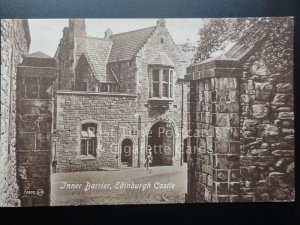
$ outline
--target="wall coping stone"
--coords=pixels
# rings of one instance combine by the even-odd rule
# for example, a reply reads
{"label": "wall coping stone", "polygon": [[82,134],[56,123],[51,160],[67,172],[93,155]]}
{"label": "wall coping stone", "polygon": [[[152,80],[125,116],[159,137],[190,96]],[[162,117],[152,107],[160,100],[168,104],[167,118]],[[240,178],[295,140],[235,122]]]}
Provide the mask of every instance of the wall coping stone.
{"label": "wall coping stone", "polygon": [[221,56],[219,57],[211,58],[198,63],[196,63],[187,68],[187,74],[184,79],[187,81],[204,79],[208,78],[217,77],[236,77],[241,76],[241,71],[240,64],[239,60],[234,59],[225,57],[226,56]]}

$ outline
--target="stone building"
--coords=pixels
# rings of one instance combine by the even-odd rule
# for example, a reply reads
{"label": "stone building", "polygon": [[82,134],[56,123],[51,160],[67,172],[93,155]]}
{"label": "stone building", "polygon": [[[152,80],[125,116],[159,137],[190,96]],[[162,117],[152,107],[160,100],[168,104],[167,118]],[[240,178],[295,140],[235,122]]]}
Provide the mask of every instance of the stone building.
{"label": "stone building", "polygon": [[[65,28],[54,59],[40,52],[28,55],[30,36],[27,20],[6,20],[1,20],[1,106],[0,203],[6,206],[28,206],[49,205],[51,164],[54,172],[100,170],[109,167],[144,167],[146,150],[151,148],[153,152],[153,166],[176,165],[188,161],[188,190],[186,196],[186,202],[293,201],[295,196],[294,179],[294,109],[292,56],[283,60],[289,62],[285,71],[265,61],[272,57],[266,49],[280,45],[281,33],[289,28],[284,24],[278,28],[279,34],[270,39],[269,33],[260,32],[243,41],[239,41],[224,54],[192,65],[187,68],[189,61],[181,53],[169,34],[164,20],[158,20],[156,26],[119,34],[106,30],[104,38],[87,37],[84,20],[69,20],[69,27]],[[294,49],[291,40],[286,48]]]}
{"label": "stone building", "polygon": [[[273,30],[278,29],[278,34],[272,37],[266,32],[259,32],[250,35],[246,41],[239,41],[229,50],[222,55],[188,66],[186,79],[190,81],[188,129],[198,134],[189,138],[190,150],[188,156],[188,185],[187,202],[242,202],[265,201],[293,201],[295,197],[294,176],[294,119],[293,96],[293,63],[286,50],[283,55],[288,66],[285,70],[281,70],[277,63],[267,63],[266,59],[275,60],[270,54],[270,50],[280,47],[281,34],[285,32],[289,35],[287,41],[292,39],[292,26],[288,27],[284,22],[277,27],[273,26]],[[293,49],[293,42],[289,41],[285,49]]]}
{"label": "stone building", "polygon": [[1,140],[0,163],[0,204],[6,206],[15,206],[20,205],[19,194],[19,189],[17,183],[16,152],[15,143],[16,145],[16,125],[15,121],[16,117],[16,80],[17,66],[22,60],[22,55],[26,55],[28,52],[31,40],[28,24],[28,20],[8,19],[1,19]]}
{"label": "stone building", "polygon": [[188,62],[181,57],[178,47],[173,41],[167,29],[165,20],[158,20],[156,26],[118,34],[113,34],[111,30],[106,30],[104,39],[86,36],[85,20],[69,20],[69,27],[64,28],[63,35],[56,53],[58,77],[55,83],[54,131],[55,135],[53,153],[58,172],[89,170],[97,170],[107,167],[114,167],[118,168],[123,166],[138,167],[144,166],[146,149],[151,147],[153,154],[153,166],[172,165],[179,165],[182,160],[181,155],[186,127],[187,113],[186,99],[187,93],[187,87],[183,80]]}

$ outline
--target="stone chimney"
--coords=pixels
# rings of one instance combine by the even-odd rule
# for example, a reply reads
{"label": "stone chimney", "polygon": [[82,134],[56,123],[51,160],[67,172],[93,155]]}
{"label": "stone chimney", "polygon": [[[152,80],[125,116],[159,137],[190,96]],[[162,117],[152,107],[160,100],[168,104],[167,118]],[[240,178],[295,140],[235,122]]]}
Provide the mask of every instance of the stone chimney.
{"label": "stone chimney", "polygon": [[69,35],[70,43],[73,48],[73,54],[74,52],[73,58],[74,66],[76,65],[77,61],[82,53],[84,53],[86,49],[86,38],[87,34],[86,33],[86,28],[85,19],[70,19],[69,22]]}
{"label": "stone chimney", "polygon": [[105,37],[104,38],[108,40],[109,39],[112,34],[113,36],[113,32],[109,29],[108,28],[105,32]]}
{"label": "stone chimney", "polygon": [[69,22],[69,27],[74,36],[74,38],[82,38],[86,37],[86,28],[85,19],[70,19]]}
{"label": "stone chimney", "polygon": [[157,27],[165,28],[164,27],[166,26],[166,22],[165,19],[159,19],[157,22]]}

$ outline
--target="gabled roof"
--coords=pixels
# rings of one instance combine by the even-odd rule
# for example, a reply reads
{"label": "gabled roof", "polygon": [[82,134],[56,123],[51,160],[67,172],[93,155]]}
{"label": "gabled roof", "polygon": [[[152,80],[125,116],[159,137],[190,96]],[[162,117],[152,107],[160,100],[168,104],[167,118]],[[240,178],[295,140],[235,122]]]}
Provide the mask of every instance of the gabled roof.
{"label": "gabled roof", "polygon": [[84,54],[86,57],[91,67],[94,72],[94,75],[97,80],[102,82],[106,80],[106,65],[108,61],[108,59],[112,44],[111,40],[104,39],[91,37],[87,37],[86,40],[86,50]]}
{"label": "gabled roof", "polygon": [[168,53],[162,52],[158,52],[149,62],[149,64],[154,65],[168,66],[175,67],[175,65],[172,61],[167,54]]}
{"label": "gabled roof", "polygon": [[146,28],[138,30],[123,33],[112,35],[110,37],[110,38],[113,42],[113,43],[109,57],[108,62],[112,62],[129,60],[133,58],[137,53],[139,50],[146,42],[150,36],[154,31],[156,29],[156,25],[152,27]]}
{"label": "gabled roof", "polygon": [[33,53],[32,53],[27,56],[27,57],[40,58],[53,58],[48,55],[40,51],[38,51]]}

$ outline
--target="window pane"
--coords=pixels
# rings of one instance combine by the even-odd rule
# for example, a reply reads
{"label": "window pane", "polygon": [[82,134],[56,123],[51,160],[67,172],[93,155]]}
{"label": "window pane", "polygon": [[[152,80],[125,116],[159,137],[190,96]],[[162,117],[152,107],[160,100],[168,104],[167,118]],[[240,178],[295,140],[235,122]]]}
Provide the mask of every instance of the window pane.
{"label": "window pane", "polygon": [[159,83],[153,83],[153,97],[159,97]]}
{"label": "window pane", "polygon": [[158,69],[154,69],[153,72],[153,81],[159,81],[159,70]]}
{"label": "window pane", "polygon": [[88,130],[87,134],[88,132],[88,137],[90,138],[95,137],[95,131],[93,127],[89,127]]}
{"label": "window pane", "polygon": [[87,138],[88,136],[88,135],[87,131],[81,131],[81,138]]}
{"label": "window pane", "polygon": [[170,70],[170,82],[173,83],[173,70]]}
{"label": "window pane", "polygon": [[85,140],[81,140],[81,154],[83,155],[87,155],[87,141]]}
{"label": "window pane", "polygon": [[82,124],[82,131],[86,131],[90,130],[94,132],[96,135],[97,131],[97,125],[93,123],[84,123],[86,124]]}
{"label": "window pane", "polygon": [[89,155],[94,155],[94,139],[90,139],[89,141],[88,152]]}
{"label": "window pane", "polygon": [[162,93],[163,97],[168,97],[168,84],[163,84],[163,88]]}
{"label": "window pane", "polygon": [[163,70],[163,81],[164,81],[168,82],[169,80],[169,70]]}
{"label": "window pane", "polygon": [[92,155],[96,157],[96,151],[97,141],[96,137],[97,131],[97,124],[91,123],[84,123],[86,124],[82,124],[81,137],[81,154],[84,155]]}
{"label": "window pane", "polygon": [[170,84],[170,98],[173,98],[173,86],[174,85]]}

